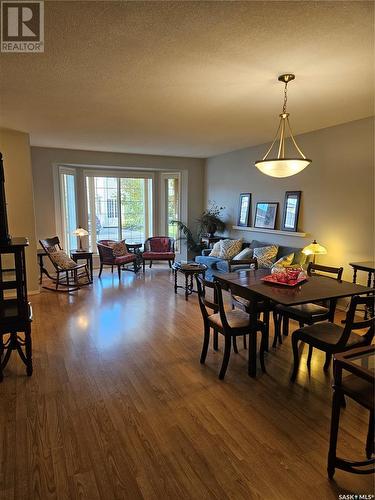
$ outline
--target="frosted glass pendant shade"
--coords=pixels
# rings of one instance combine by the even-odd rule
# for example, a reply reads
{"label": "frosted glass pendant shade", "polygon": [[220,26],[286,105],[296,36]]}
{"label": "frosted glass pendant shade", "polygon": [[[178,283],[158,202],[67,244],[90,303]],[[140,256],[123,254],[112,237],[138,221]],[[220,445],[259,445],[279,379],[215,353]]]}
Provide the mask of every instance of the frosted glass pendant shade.
{"label": "frosted glass pendant shade", "polygon": [[287,177],[294,175],[300,172],[310,164],[312,160],[300,158],[292,159],[281,159],[272,159],[260,161],[256,161],[255,165],[262,173],[269,176],[274,177],[280,178]]}

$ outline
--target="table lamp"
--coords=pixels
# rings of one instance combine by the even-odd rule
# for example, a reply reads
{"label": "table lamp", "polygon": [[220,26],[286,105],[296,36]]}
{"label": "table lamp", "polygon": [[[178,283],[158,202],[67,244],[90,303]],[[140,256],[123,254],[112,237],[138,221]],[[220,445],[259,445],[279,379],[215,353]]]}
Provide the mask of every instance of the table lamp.
{"label": "table lamp", "polygon": [[303,248],[302,253],[306,255],[313,255],[313,263],[315,264],[316,259],[316,255],[327,254],[327,252],[326,248],[317,243],[317,242],[314,238],[314,241],[309,245]]}
{"label": "table lamp", "polygon": [[82,237],[84,236],[88,236],[88,231],[84,229],[79,226],[73,233],[75,235],[79,238],[79,252],[83,252],[85,251],[82,247]]}

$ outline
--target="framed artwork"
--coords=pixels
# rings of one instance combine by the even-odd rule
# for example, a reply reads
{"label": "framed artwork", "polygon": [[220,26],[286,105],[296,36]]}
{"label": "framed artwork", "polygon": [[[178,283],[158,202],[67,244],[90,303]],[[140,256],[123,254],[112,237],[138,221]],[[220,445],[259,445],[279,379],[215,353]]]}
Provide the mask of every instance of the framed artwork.
{"label": "framed artwork", "polygon": [[275,229],[276,219],[278,208],[278,202],[258,202],[256,206],[256,211],[255,218],[254,227],[258,228],[269,229]]}
{"label": "framed artwork", "polygon": [[251,193],[241,193],[240,196],[239,205],[238,222],[237,226],[249,226],[250,224],[251,208]]}
{"label": "framed artwork", "polygon": [[286,191],[285,196],[283,214],[281,229],[287,231],[296,232],[298,227],[298,220],[300,204],[301,195],[301,191]]}

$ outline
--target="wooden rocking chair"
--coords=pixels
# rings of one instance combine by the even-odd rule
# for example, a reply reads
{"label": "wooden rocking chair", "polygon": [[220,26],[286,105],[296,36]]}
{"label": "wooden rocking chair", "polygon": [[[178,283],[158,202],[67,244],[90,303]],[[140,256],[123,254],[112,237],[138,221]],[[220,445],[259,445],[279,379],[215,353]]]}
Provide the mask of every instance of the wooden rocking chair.
{"label": "wooden rocking chair", "polygon": [[[52,264],[56,272],[56,276],[53,280],[55,284],[55,288],[43,286],[43,288],[54,291],[63,292],[69,292],[78,290],[81,286],[86,285],[91,283],[90,275],[86,264],[77,264],[63,251],[57,236],[43,240],[39,240],[39,242]],[[87,277],[87,283],[80,283],[78,280],[84,276]]]}

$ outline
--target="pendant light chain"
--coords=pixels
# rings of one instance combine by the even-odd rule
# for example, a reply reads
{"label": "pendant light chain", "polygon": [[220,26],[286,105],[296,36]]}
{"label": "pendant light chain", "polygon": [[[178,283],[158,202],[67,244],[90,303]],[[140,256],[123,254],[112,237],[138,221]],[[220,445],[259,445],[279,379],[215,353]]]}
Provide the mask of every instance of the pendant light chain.
{"label": "pendant light chain", "polygon": [[284,114],[286,113],[287,97],[287,82],[285,82],[284,93],[284,101],[282,113]]}

